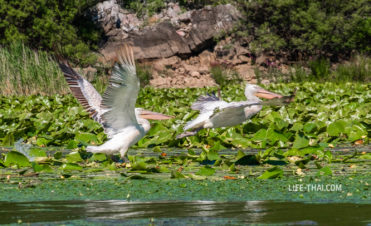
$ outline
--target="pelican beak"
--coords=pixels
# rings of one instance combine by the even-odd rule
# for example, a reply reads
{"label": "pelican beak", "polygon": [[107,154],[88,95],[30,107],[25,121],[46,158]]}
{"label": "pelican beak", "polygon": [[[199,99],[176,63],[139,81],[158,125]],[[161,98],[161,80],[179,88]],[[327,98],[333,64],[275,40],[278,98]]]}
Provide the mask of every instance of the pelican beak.
{"label": "pelican beak", "polygon": [[145,119],[160,120],[165,120],[170,119],[175,117],[171,116],[170,116],[159,113],[146,110],[142,110],[140,114],[140,117]]}
{"label": "pelican beak", "polygon": [[255,96],[262,98],[269,99],[278,98],[282,98],[283,96],[279,94],[268,91],[262,88],[260,88],[255,94]]}

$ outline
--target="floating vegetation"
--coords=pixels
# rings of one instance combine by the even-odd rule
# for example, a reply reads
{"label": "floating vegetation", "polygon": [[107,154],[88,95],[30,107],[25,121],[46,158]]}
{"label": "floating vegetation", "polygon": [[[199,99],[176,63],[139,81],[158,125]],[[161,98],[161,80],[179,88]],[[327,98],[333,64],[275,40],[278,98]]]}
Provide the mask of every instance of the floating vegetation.
{"label": "floating vegetation", "polygon": [[[367,162],[371,157],[368,151],[351,152],[346,155],[334,155],[330,150],[334,147],[354,145],[354,149],[360,149],[369,143],[371,116],[371,93],[370,84],[352,84],[312,83],[268,84],[267,89],[287,95],[297,89],[295,101],[286,106],[265,106],[259,114],[242,125],[233,127],[202,130],[195,136],[176,140],[175,136],[182,132],[182,128],[186,122],[196,116],[197,112],[190,109],[190,104],[206,92],[216,91],[216,88],[198,89],[156,89],[148,87],[141,90],[138,100],[138,107],[175,116],[175,118],[167,121],[153,122],[151,130],[129,152],[130,164],[123,163],[102,154],[90,154],[85,151],[85,145],[101,145],[107,138],[99,124],[92,120],[71,95],[12,97],[0,97],[0,145],[10,147],[15,146],[16,151],[5,151],[0,158],[0,167],[20,169],[25,167],[34,172],[53,172],[64,177],[72,176],[70,172],[119,171],[129,178],[140,178],[139,174],[164,174],[168,178],[190,178],[195,180],[221,176],[235,179],[242,175],[250,175],[261,179],[280,178],[289,175],[312,175],[316,176],[337,175],[341,171],[333,171],[331,164],[345,164],[350,167],[353,161]],[[227,101],[239,101],[244,99],[243,84],[223,87],[221,91],[223,99]],[[67,155],[57,151],[50,151],[56,146],[70,150]],[[151,154],[141,155],[139,149],[148,149]],[[244,149],[257,149],[254,153],[245,153]],[[172,149],[184,149],[174,156]],[[360,172],[365,168],[361,167],[355,171]],[[25,144],[21,144],[19,139],[24,139]],[[255,166],[253,172],[249,166]]]}

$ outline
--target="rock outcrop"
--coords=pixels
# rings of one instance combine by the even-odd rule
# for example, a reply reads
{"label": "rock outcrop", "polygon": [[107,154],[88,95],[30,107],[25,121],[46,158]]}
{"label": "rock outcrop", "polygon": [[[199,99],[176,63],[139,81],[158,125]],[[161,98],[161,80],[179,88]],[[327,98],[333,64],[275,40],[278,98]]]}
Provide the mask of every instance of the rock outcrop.
{"label": "rock outcrop", "polygon": [[199,52],[212,44],[213,37],[231,30],[238,20],[241,15],[236,8],[230,4],[213,7],[206,7],[202,9],[189,11],[182,14],[178,5],[173,3],[169,3],[168,8],[161,13],[153,16],[149,18],[139,19],[133,14],[123,9],[117,4],[115,0],[100,2],[96,7],[99,23],[103,28],[108,39],[101,51],[107,61],[111,60],[112,55],[111,53],[124,43],[131,42],[134,46],[135,55],[137,59],[154,59],[175,56],[187,56]]}
{"label": "rock outcrop", "polygon": [[[114,52],[124,43],[129,42],[133,44],[136,59],[152,68],[152,76],[151,85],[157,87],[196,87],[215,86],[216,84],[210,73],[211,67],[220,67],[228,77],[238,74],[240,78],[251,83],[257,83],[254,71],[256,66],[251,66],[256,59],[251,55],[246,43],[233,42],[230,38],[219,39],[224,34],[230,32],[240,17],[238,10],[230,4],[212,7],[208,6],[202,9],[193,10],[182,13],[178,5],[174,3],[168,3],[166,8],[162,12],[151,17],[139,18],[134,14],[121,8],[114,0],[109,0],[98,4],[95,9],[98,16],[97,21],[104,30],[108,40],[102,47],[100,51],[103,56],[100,61],[111,62],[114,58]],[[218,43],[214,40],[218,36]]]}

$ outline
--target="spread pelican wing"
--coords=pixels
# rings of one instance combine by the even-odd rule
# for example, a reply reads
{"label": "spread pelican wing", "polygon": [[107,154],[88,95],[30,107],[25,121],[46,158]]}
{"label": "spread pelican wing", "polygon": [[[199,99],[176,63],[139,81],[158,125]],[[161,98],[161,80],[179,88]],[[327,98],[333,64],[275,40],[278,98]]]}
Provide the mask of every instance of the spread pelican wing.
{"label": "spread pelican wing", "polygon": [[213,121],[229,121],[234,118],[240,118],[244,117],[249,118],[248,115],[249,111],[248,107],[256,105],[260,105],[263,103],[248,101],[244,101],[242,102],[233,102],[229,103],[226,107],[220,109],[216,108],[213,113],[210,117]]}
{"label": "spread pelican wing", "polygon": [[[177,136],[178,139],[181,138],[195,135],[200,129],[207,128],[215,128],[233,126],[240,124],[255,115],[261,110],[263,105],[273,105],[292,102],[292,98],[283,99],[282,95],[270,92],[256,85],[247,84],[245,88],[245,94],[247,101],[233,102],[229,103],[221,100],[214,95],[202,96],[191,106],[191,109],[201,111],[197,118],[186,123],[183,133]],[[270,102],[263,103],[258,97],[261,97],[270,100]]]}
{"label": "spread pelican wing", "polygon": [[126,45],[117,52],[117,57],[120,63],[115,65],[111,74],[110,83],[103,96],[102,107],[105,111],[103,115],[104,124],[117,131],[129,126],[135,125],[138,123],[136,117],[135,110],[135,106],[140,87],[140,83],[136,73],[135,63],[132,48]]}
{"label": "spread pelican wing", "polygon": [[73,94],[79,101],[86,110],[90,112],[91,116],[102,125],[109,139],[103,144],[99,146],[87,146],[86,150],[90,152],[112,154],[119,152],[124,160],[128,149],[128,148],[142,138],[150,130],[150,124],[146,119],[163,120],[173,118],[169,116],[135,107],[136,102],[140,87],[139,79],[137,77],[133,52],[130,46],[125,45],[116,53],[119,62],[114,66],[110,80],[109,85],[102,98],[90,83],[65,63],[60,63],[60,67],[64,74]]}
{"label": "spread pelican wing", "polygon": [[89,112],[91,117],[96,121],[102,123],[101,113],[102,113],[101,105],[102,97],[90,83],[74,70],[69,66],[65,63],[58,63],[62,71],[69,86],[71,91],[77,100],[78,100],[85,110]]}
{"label": "spread pelican wing", "polygon": [[200,96],[197,100],[197,101],[192,104],[191,107],[192,110],[196,110],[201,111],[206,110],[210,103],[216,103],[218,101],[223,101],[214,94],[208,94],[204,96]]}

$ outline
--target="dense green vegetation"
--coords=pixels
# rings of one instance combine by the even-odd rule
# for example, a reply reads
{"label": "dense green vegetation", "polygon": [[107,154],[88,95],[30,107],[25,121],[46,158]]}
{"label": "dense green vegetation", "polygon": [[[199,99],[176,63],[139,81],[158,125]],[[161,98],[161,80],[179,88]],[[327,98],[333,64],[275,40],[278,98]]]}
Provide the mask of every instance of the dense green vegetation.
{"label": "dense green vegetation", "polygon": [[[55,59],[46,52],[41,50],[37,51],[32,50],[24,44],[18,42],[10,44],[8,47],[0,47],[0,95],[10,96],[13,95],[33,95],[40,94],[44,95],[65,94],[69,93],[69,89],[61,71]],[[97,71],[86,76],[89,81],[95,86],[99,93],[103,93],[108,83],[111,68],[101,67],[96,67]],[[151,78],[151,73],[148,66],[137,64],[137,76],[139,77],[142,86],[148,85]],[[84,75],[83,70],[76,69],[80,74]]]}
{"label": "dense green vegetation", "polygon": [[343,58],[349,58],[352,51],[356,51],[370,54],[371,48],[370,44],[371,34],[371,17],[370,19],[371,8],[367,0],[326,1],[316,0],[302,1],[290,0],[282,1],[256,0],[254,1],[239,1],[244,8],[245,17],[241,27],[237,27],[237,31],[241,37],[248,39],[250,48],[257,53],[270,51],[282,56],[295,60],[306,59],[310,56],[324,56],[336,61]]}
{"label": "dense green vegetation", "polygon": [[53,60],[47,52],[43,51],[33,51],[26,46],[20,43],[13,43],[6,48],[0,48],[0,95],[17,95],[46,94],[53,94],[58,93],[63,94],[68,93],[68,88],[66,83],[57,63]]}
{"label": "dense green vegetation", "polygon": [[[310,56],[316,57],[320,55],[331,58],[331,60],[348,59],[353,51],[366,54],[370,53],[371,20],[369,16],[371,9],[367,0],[354,0],[325,2],[318,0],[300,1],[296,0],[278,1],[261,0],[247,1],[215,0],[179,0],[179,4],[186,10],[200,7],[210,4],[214,5],[229,3],[234,4],[242,11],[244,16],[241,21],[241,25],[236,27],[236,32],[240,38],[246,39],[252,51],[258,54],[262,52],[272,52],[283,57],[296,60],[306,59]],[[0,17],[4,19],[0,20],[0,44],[5,45],[21,41],[33,48],[60,54],[81,65],[92,64],[97,59],[91,51],[97,49],[98,42],[102,40],[102,33],[89,16],[84,16],[88,8],[96,4],[99,0],[69,1],[19,0],[9,1],[1,0]],[[141,1],[130,0],[121,2],[123,7],[136,12],[139,16],[146,15],[150,16],[165,7],[164,1],[155,0]]]}
{"label": "dense green vegetation", "polygon": [[321,58],[304,63],[298,63],[289,67],[287,72],[284,73],[282,70],[274,67],[269,67],[267,71],[261,71],[256,68],[255,73],[259,82],[264,79],[268,79],[274,82],[295,82],[314,81],[318,82],[320,81],[324,82],[328,81],[337,82],[371,82],[371,58],[363,55],[358,55],[353,57],[347,62],[340,64],[331,66],[331,64],[329,60]]}
{"label": "dense green vegetation", "polygon": [[[287,106],[277,107],[266,107],[256,116],[243,125],[229,128],[222,128],[200,131],[197,136],[176,140],[175,136],[180,133],[185,122],[193,118],[198,113],[189,109],[189,104],[206,91],[213,91],[213,89],[161,89],[145,88],[141,90],[137,106],[175,116],[172,120],[152,123],[152,127],[148,134],[132,148],[154,148],[154,152],[162,152],[160,148],[188,148],[188,154],[175,157],[163,155],[156,157],[142,157],[134,150],[135,155],[128,154],[132,164],[129,168],[130,172],[172,172],[170,176],[176,178],[185,176],[176,168],[189,166],[191,171],[196,169],[192,177],[213,175],[220,170],[237,171],[236,165],[268,165],[279,162],[286,164],[293,161],[295,167],[304,168],[308,162],[316,162],[319,173],[330,175],[332,170],[323,166],[324,162],[341,161],[358,156],[360,152],[348,157],[336,157],[325,149],[344,144],[368,144],[371,130],[370,99],[370,84],[357,84],[349,83],[338,85],[331,83],[309,83],[297,84],[269,84],[268,89],[288,95],[296,88],[298,89],[294,102]],[[53,155],[45,153],[45,149],[31,148],[27,158],[18,152],[9,152],[1,157],[0,166],[7,167],[30,167],[35,171],[49,171],[56,166],[61,171],[76,170],[92,167],[117,169],[123,166],[111,162],[105,155],[97,154],[92,156],[83,151],[85,146],[89,144],[97,145],[103,143],[106,138],[100,125],[93,121],[71,96],[58,96],[1,97],[0,102],[0,138],[3,146],[11,146],[20,138],[37,147],[54,146],[62,146],[82,152],[72,152],[64,159],[59,151]],[[244,99],[242,86],[229,86],[222,89],[222,96],[228,101]],[[267,149],[254,155],[246,155],[241,151],[237,155],[217,154],[221,150],[230,149],[241,150],[247,148]],[[284,173],[280,167],[274,167],[263,174],[260,178],[282,177]],[[211,161],[211,166],[199,164]],[[364,154],[362,158],[369,158],[369,154]],[[18,149],[23,149],[18,142]],[[97,161],[103,164],[95,165]]]}
{"label": "dense green vegetation", "polygon": [[41,49],[60,54],[68,57],[75,62],[81,64],[91,63],[95,61],[95,56],[91,53],[91,49],[96,49],[98,41],[101,39],[101,32],[93,23],[90,18],[85,18],[84,13],[87,8],[94,5],[100,1],[94,0],[75,1],[39,0],[35,1],[31,0],[14,0],[10,1],[2,0],[0,2],[0,34],[0,44],[4,45],[8,45],[14,42],[23,42],[27,45],[37,49]]}

